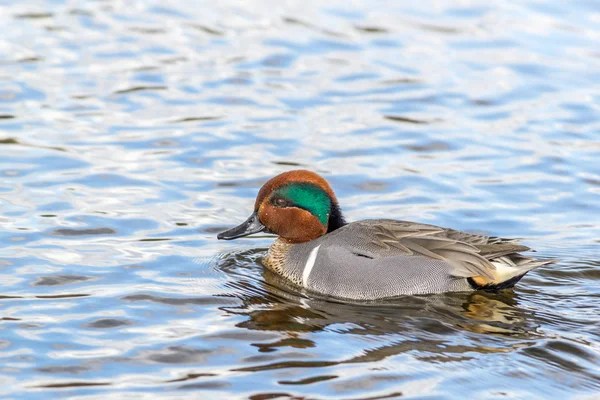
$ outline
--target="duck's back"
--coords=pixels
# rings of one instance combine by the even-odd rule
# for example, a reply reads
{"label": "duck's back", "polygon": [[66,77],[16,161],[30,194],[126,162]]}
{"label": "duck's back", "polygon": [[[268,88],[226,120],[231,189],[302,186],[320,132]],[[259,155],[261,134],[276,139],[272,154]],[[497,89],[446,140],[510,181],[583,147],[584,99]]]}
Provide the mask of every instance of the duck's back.
{"label": "duck's back", "polygon": [[424,224],[392,220],[365,220],[349,224],[315,240],[290,246],[286,251],[284,271],[279,272],[308,289],[336,297],[360,300],[368,300],[405,295],[476,290],[482,287],[510,287],[529,270],[550,262],[535,260],[516,253],[529,248],[516,244],[514,240],[482,236]]}

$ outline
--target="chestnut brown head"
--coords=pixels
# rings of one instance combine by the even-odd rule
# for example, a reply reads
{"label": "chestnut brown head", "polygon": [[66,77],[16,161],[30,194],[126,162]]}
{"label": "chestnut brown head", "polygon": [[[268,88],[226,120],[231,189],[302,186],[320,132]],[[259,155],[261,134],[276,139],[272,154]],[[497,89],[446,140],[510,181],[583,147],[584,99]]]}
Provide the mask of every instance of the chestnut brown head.
{"label": "chestnut brown head", "polygon": [[243,223],[239,226],[219,234],[217,238],[229,240],[259,232],[270,231],[286,241],[293,243],[306,242],[317,238],[344,225],[345,223],[338,206],[337,200],[331,188],[325,179],[313,172],[305,170],[295,170],[283,173],[271,179],[263,185],[257,196],[253,214]]}

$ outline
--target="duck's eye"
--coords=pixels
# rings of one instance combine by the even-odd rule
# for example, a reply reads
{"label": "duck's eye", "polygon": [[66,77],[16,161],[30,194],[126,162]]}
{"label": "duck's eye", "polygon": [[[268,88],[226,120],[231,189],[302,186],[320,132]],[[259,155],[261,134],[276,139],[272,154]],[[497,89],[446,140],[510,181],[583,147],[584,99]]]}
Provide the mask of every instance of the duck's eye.
{"label": "duck's eye", "polygon": [[288,201],[282,198],[278,198],[275,200],[275,204],[280,207],[284,207],[288,205]]}

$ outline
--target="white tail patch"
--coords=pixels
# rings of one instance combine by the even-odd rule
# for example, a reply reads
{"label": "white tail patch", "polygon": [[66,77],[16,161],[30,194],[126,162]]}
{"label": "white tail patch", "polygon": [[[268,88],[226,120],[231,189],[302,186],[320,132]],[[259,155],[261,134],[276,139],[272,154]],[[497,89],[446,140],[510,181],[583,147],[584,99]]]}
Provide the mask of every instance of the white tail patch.
{"label": "white tail patch", "polygon": [[511,266],[501,262],[496,262],[492,261],[492,263],[496,269],[494,272],[495,278],[495,282],[498,283],[509,280],[515,276],[522,274],[528,271],[528,269],[522,269],[515,266]]}
{"label": "white tail patch", "polygon": [[307,285],[308,279],[316,261],[317,254],[319,249],[321,245],[316,246],[311,252],[305,265],[302,277],[303,286],[307,288]]}
{"label": "white tail patch", "polygon": [[542,261],[524,257],[516,262],[505,256],[506,257],[500,257],[491,262],[495,268],[494,274],[496,283],[502,282],[523,274],[542,265],[545,265],[553,261]]}

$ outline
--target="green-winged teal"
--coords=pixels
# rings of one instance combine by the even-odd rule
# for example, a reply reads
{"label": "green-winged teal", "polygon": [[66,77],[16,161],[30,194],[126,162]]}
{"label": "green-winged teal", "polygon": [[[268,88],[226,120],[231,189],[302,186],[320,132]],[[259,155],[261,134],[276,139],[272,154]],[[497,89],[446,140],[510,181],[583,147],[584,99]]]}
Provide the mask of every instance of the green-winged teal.
{"label": "green-winged teal", "polygon": [[349,223],[345,222],[333,191],[325,179],[311,171],[296,170],[280,174],[263,185],[258,194],[252,215],[240,225],[218,235],[219,239],[229,240],[260,232],[271,232],[279,236],[271,246],[263,262],[266,267],[295,283],[310,290],[335,297],[358,300],[370,300],[405,295],[479,290],[480,289],[497,290],[513,287],[529,270],[554,262],[553,260],[539,260],[518,254],[531,249],[516,243],[516,240],[472,234],[426,224],[386,219],[366,220]]}

